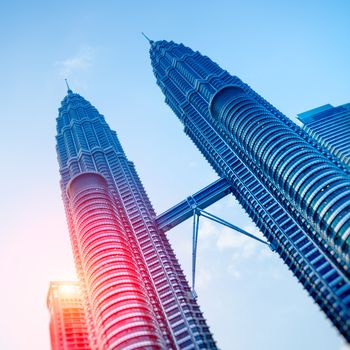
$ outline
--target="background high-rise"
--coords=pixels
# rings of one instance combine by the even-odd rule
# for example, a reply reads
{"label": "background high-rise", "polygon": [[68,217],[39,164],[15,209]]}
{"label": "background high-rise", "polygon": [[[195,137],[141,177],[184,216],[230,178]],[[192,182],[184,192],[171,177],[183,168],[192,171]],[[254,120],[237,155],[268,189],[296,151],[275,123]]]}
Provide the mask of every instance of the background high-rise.
{"label": "background high-rise", "polygon": [[298,114],[298,118],[304,125],[304,130],[324,147],[326,148],[342,161],[349,167],[350,167],[350,103],[335,107],[329,104]]}
{"label": "background high-rise", "polygon": [[78,349],[83,350],[90,350],[89,339],[82,298],[78,282],[59,281],[55,281],[50,283],[47,299],[47,304],[50,315],[50,328],[51,350],[74,350]]}

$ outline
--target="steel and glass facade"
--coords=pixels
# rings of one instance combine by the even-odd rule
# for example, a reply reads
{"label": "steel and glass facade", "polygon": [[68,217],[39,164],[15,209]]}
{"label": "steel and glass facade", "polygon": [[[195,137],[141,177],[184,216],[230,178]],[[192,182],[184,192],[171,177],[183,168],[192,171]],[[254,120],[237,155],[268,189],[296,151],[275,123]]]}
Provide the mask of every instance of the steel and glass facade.
{"label": "steel and glass facade", "polygon": [[84,310],[79,285],[77,282],[64,281],[55,281],[50,283],[47,299],[47,304],[50,314],[50,336],[51,350],[90,350],[88,333]]}
{"label": "steel and glass facade", "polygon": [[185,133],[190,137],[221,178],[225,178],[231,186],[234,195],[246,211],[310,295],[349,342],[350,339],[350,291],[349,270],[350,224],[350,179],[347,167],[330,152],[260,96],[237,77],[232,76],[207,57],[183,45],[165,41],[151,42],[150,53],[154,74],[168,104],[183,124]]}
{"label": "steel and glass facade", "polygon": [[79,281],[81,286],[92,349],[106,350],[127,349],[216,349],[215,343],[198,306],[190,291],[188,284],[165,234],[158,226],[155,213],[135,169],[134,164],[128,160],[119,142],[115,132],[110,129],[102,115],[84,98],[68,89],[68,93],[62,102],[57,120],[57,151],[61,177],[61,187]]}
{"label": "steel and glass facade", "polygon": [[304,124],[303,129],[323,146],[331,152],[349,167],[350,167],[350,103],[335,107],[329,104],[298,114],[298,118]]}

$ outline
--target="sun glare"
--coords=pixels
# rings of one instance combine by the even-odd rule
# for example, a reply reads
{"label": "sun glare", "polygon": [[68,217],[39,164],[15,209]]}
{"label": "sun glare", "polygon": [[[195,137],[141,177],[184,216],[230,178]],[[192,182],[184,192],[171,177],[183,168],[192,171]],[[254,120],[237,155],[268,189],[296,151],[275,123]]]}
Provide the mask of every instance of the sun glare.
{"label": "sun glare", "polygon": [[61,295],[65,295],[67,296],[79,294],[79,288],[77,286],[73,285],[63,285],[59,286],[59,292]]}

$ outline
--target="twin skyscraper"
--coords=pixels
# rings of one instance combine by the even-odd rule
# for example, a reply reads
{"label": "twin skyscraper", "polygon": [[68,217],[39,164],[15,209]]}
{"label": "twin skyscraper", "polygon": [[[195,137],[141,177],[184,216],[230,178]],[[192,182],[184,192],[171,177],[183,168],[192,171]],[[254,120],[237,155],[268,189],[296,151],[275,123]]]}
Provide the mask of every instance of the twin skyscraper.
{"label": "twin skyscraper", "polygon": [[[303,130],[266,101],[238,78],[229,74],[208,58],[183,45],[165,41],[151,42],[150,54],[154,74],[168,104],[184,126],[185,133],[189,136],[254,222],[287,266],[344,337],[350,342],[350,283],[349,264],[350,232],[350,170],[347,153],[350,149],[349,141],[344,133],[339,146],[327,138],[329,134],[336,138],[334,130],[318,128],[325,117],[342,114],[341,122],[350,121],[350,109],[348,105],[341,106],[341,110],[328,106],[299,116],[310,122]],[[85,99],[68,88],[68,93],[62,102],[57,120],[57,149],[61,178],[61,186],[85,315],[90,348],[94,350],[138,349],[217,349],[216,344],[161,225],[132,162],[127,158],[115,132],[110,129],[103,116]],[[62,332],[62,337],[52,337],[52,349],[72,349],[80,341],[75,337],[70,343]],[[56,311],[51,313],[51,323],[57,322],[55,315]]]}

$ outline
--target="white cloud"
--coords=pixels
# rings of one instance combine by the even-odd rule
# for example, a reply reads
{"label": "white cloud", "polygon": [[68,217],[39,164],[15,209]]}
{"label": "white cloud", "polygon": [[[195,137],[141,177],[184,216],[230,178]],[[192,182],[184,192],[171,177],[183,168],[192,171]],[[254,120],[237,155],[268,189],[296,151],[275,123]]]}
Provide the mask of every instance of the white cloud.
{"label": "white cloud", "polygon": [[261,261],[272,258],[273,257],[277,255],[270,249],[266,247],[264,248],[266,249],[261,249],[259,253],[259,255],[258,257],[260,261]]}
{"label": "white cloud", "polygon": [[219,235],[220,227],[218,224],[215,224],[207,219],[200,218],[199,233],[199,237],[202,239],[204,239],[212,237],[216,237]]}
{"label": "white cloud", "polygon": [[205,288],[209,284],[212,279],[212,274],[208,269],[198,268],[197,267],[196,278],[196,289],[201,289]]}
{"label": "white cloud", "polygon": [[200,217],[200,221],[198,233],[198,248],[200,251],[209,250],[216,246],[216,241],[218,236],[221,229],[219,225],[207,219],[201,218]]}
{"label": "white cloud", "polygon": [[[225,228],[221,230],[221,231],[217,241],[217,245],[220,250],[228,249],[233,248],[236,252],[238,254],[244,258],[248,258],[256,255],[259,248],[259,244],[255,240],[240,233],[235,232],[229,228]],[[249,226],[248,228],[243,229],[249,232],[253,232],[252,231]],[[253,233],[256,234],[256,232]]]}
{"label": "white cloud", "polygon": [[69,77],[73,72],[82,71],[86,71],[92,66],[94,57],[94,50],[88,46],[84,46],[79,49],[77,54],[66,59],[62,61],[58,61],[54,64],[59,68],[59,74],[63,77]]}
{"label": "white cloud", "polygon": [[236,261],[237,260],[236,257],[232,256],[232,261],[228,266],[228,273],[235,279],[239,279],[241,276],[241,270],[239,266]]}
{"label": "white cloud", "polygon": [[[223,259],[229,259],[226,265],[227,269],[226,272],[235,279],[239,279],[247,270],[246,265],[247,260],[255,260],[256,263],[264,261],[273,257],[273,253],[266,246],[250,237],[244,235],[229,228],[201,217],[200,221],[198,245],[198,249],[197,253],[202,260],[204,256],[210,257],[214,255],[216,256],[222,254],[227,257]],[[208,269],[200,271],[199,267],[203,265],[197,263],[197,279],[199,288],[204,287],[214,279],[218,271],[208,271]],[[251,224],[241,227],[246,231],[264,240],[263,236],[255,226]],[[209,270],[214,267],[210,266]]]}
{"label": "white cloud", "polygon": [[[267,247],[255,240],[249,237],[225,227],[222,227],[217,235],[216,244],[217,248],[221,251],[231,252],[230,261],[227,268],[230,275],[235,279],[239,279],[242,275],[245,265],[244,261],[253,259],[261,261],[272,258],[273,254]],[[246,226],[242,229],[262,239],[263,237],[256,227],[252,226]]]}
{"label": "white cloud", "polygon": [[240,208],[240,205],[233,195],[229,195],[227,198],[226,205],[230,208]]}

